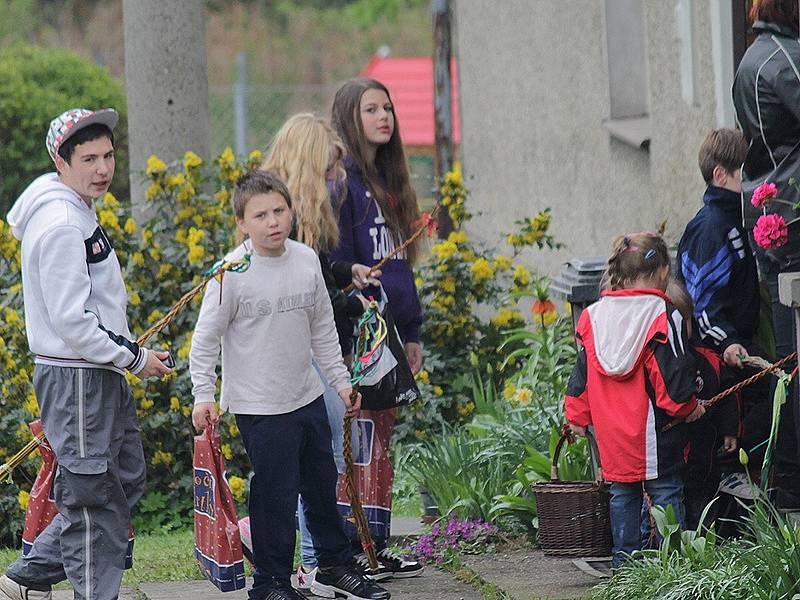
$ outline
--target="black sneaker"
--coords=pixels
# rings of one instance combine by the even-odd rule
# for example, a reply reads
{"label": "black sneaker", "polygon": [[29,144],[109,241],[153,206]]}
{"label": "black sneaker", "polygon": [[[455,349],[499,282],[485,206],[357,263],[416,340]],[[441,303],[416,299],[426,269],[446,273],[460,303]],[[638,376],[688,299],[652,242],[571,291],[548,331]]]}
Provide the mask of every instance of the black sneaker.
{"label": "black sneaker", "polygon": [[266,595],[261,596],[261,600],[306,600],[306,597],[294,589],[289,582],[280,581],[275,583],[274,587],[271,588],[266,591]]}
{"label": "black sneaker", "polygon": [[380,565],[391,573],[392,578],[408,578],[418,576],[424,571],[424,566],[417,561],[405,559],[391,552],[388,548],[384,548],[377,553],[377,558]]}
{"label": "black sneaker", "polygon": [[311,586],[311,593],[326,598],[344,598],[348,600],[387,600],[391,598],[391,594],[365,576],[356,564],[333,567],[319,569]]}
{"label": "black sneaker", "polygon": [[393,573],[389,567],[384,564],[379,560],[377,569],[371,569],[369,565],[369,561],[366,553],[355,554],[354,558],[360,570],[365,576],[374,581],[383,581],[392,578]]}

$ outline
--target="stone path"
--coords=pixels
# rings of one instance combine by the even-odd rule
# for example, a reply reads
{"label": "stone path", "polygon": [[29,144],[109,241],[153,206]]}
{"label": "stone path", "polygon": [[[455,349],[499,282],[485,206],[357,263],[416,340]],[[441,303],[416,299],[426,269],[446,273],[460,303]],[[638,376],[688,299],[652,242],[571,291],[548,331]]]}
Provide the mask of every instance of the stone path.
{"label": "stone path", "polygon": [[[482,600],[482,595],[467,584],[458,581],[450,575],[434,569],[429,569],[419,577],[409,579],[385,582],[385,586],[392,594],[392,599],[407,600]],[[175,583],[144,583],[139,585],[139,589],[148,600],[246,600],[247,596],[246,590],[226,593],[220,593],[207,581],[192,581]],[[123,600],[133,599],[133,595]],[[248,579],[248,587],[252,584]]]}
{"label": "stone path", "polygon": [[[462,562],[485,581],[495,585],[515,600],[564,599],[589,598],[593,588],[603,581],[585,573],[576,567],[571,560],[545,557],[541,552],[526,550],[490,555],[468,556],[462,557]],[[482,594],[471,586],[458,580],[451,574],[429,567],[421,577],[384,582],[394,600],[482,600]],[[247,590],[225,593],[218,592],[214,586],[205,580],[176,582],[140,583],[136,589],[122,588],[119,600],[247,600]],[[417,536],[422,532],[418,519],[394,519],[392,523],[393,538],[400,539]],[[53,593],[53,600],[72,600],[72,590],[58,590]]]}
{"label": "stone path", "polygon": [[549,599],[571,599],[588,597],[592,588],[604,581],[585,573],[576,567],[571,559],[545,557],[542,552],[528,550],[488,555],[464,556],[462,562],[487,582],[494,584],[516,600]]}

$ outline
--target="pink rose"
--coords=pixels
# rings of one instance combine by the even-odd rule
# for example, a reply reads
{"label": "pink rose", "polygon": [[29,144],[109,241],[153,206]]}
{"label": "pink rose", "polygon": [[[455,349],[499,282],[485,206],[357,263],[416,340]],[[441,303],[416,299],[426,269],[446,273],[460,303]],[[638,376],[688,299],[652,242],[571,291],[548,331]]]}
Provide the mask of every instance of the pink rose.
{"label": "pink rose", "polygon": [[787,225],[783,217],[777,214],[767,214],[759,217],[753,230],[754,239],[759,246],[765,249],[772,249],[779,248],[788,242],[788,232]]}
{"label": "pink rose", "polygon": [[751,200],[752,205],[756,208],[760,208],[769,204],[769,200],[777,196],[777,186],[773,183],[763,183],[754,190]]}

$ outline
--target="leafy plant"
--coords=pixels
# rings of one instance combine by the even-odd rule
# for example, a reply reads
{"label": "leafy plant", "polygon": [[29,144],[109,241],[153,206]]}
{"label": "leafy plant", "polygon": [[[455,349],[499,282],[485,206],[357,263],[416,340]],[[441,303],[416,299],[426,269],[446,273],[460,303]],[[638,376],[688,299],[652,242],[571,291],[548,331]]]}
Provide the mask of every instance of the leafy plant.
{"label": "leafy plant", "polygon": [[[559,246],[549,233],[550,219],[549,209],[542,210],[533,217],[518,222],[518,231],[506,236],[506,245],[510,247],[510,255],[502,254],[498,249],[475,243],[461,226],[473,217],[467,208],[468,194],[460,170],[455,170],[445,176],[440,189],[443,207],[447,210],[456,228],[447,238],[434,244],[430,256],[417,269],[417,286],[427,313],[421,336],[426,352],[426,369],[417,376],[425,399],[400,413],[394,436],[401,439],[419,440],[439,431],[443,423],[467,422],[475,409],[472,376],[464,367],[469,364],[491,378],[496,389],[501,387],[506,376],[498,370],[503,357],[497,351],[506,330],[534,324],[525,316],[525,309],[537,280],[525,266],[515,259],[528,246],[543,249]],[[514,342],[509,342],[504,352],[512,352]]]}
{"label": "leafy plant", "polygon": [[450,564],[462,554],[480,554],[492,552],[499,535],[499,530],[493,525],[482,520],[470,519],[464,520],[450,519],[446,522],[438,522],[433,525],[430,533],[422,535],[418,541],[410,548],[417,558],[426,563],[434,563],[438,566]]}

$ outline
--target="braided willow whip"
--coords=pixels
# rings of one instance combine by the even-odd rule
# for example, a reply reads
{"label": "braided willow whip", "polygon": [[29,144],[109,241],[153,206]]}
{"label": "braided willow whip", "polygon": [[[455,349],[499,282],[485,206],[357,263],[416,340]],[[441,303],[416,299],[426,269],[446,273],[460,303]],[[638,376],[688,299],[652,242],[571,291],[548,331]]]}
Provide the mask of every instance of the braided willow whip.
{"label": "braided willow whip", "polygon": [[[793,360],[797,357],[797,352],[793,352],[775,363],[767,366],[763,369],[752,376],[721,392],[708,400],[702,403],[705,408],[709,408],[721,400],[730,395],[738,392],[742,389],[756,382],[774,371],[778,370],[785,364]],[[679,418],[671,421],[660,430],[665,433],[685,420]]]}
{"label": "braided willow whip", "polygon": [[[359,322],[359,335],[351,380],[353,386],[350,398],[351,404],[357,400],[359,385],[371,369],[365,364],[367,360],[371,358],[385,339],[387,333],[386,324],[379,312],[377,302],[372,301]],[[375,571],[379,568],[373,540],[370,533],[367,519],[361,502],[355,474],[352,453],[352,417],[348,415],[344,417],[343,447],[345,463],[346,489],[350,503],[352,516],[371,570]],[[368,325],[374,316],[377,321],[377,328],[373,332]],[[368,337],[372,343],[372,349],[367,349]]]}
{"label": "braided willow whip", "polygon": [[44,432],[40,432],[5,463],[0,466],[0,482],[11,481],[10,476],[13,470],[20,464],[35,450],[45,441],[45,436]]}
{"label": "braided willow whip", "polygon": [[[226,261],[219,261],[210,269],[204,273],[204,279],[182,297],[171,309],[168,313],[140,336],[137,340],[137,344],[141,346],[145,343],[155,334],[163,330],[175,317],[180,310],[202,291],[208,282],[215,277],[222,277],[226,271],[243,272],[249,267],[250,256],[246,255],[241,259]],[[43,431],[29,442],[6,462],[0,466],[0,483],[10,477],[11,472],[36,449],[46,439]]]}
{"label": "braided willow whip", "polygon": [[[441,204],[439,200],[428,214],[423,217],[421,226],[406,240],[376,264],[370,268],[370,273],[379,270],[390,260],[410,246],[424,232],[429,229],[431,221],[433,222]],[[353,290],[354,284],[352,283],[342,290],[346,294]]]}
{"label": "braided willow whip", "polygon": [[[352,455],[352,416],[346,415],[344,419],[343,446],[346,470],[346,487],[352,513],[362,546],[367,557],[370,569],[375,570],[379,569],[373,540],[370,533],[366,516],[363,509],[356,480]],[[361,324],[359,339],[359,345],[363,347],[366,340],[367,332],[366,324]],[[354,384],[350,397],[351,404],[356,401],[358,394],[358,384]]]}

